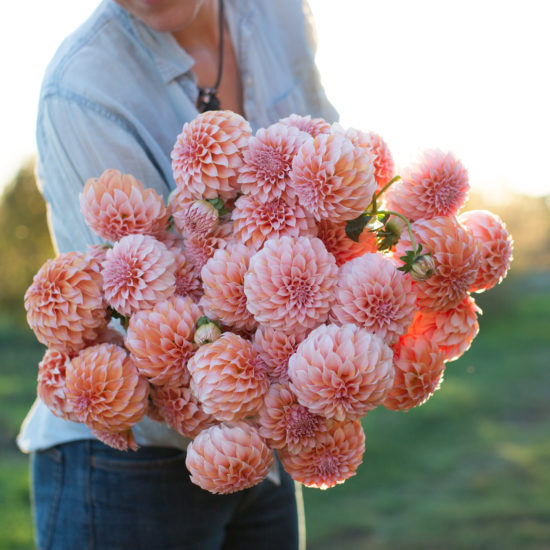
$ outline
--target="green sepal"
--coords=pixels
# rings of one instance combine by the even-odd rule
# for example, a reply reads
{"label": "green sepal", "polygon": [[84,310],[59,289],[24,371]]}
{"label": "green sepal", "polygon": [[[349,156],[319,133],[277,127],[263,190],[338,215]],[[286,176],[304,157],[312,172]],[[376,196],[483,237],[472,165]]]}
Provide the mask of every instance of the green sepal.
{"label": "green sepal", "polygon": [[213,199],[206,199],[206,201],[210,203],[217,210],[220,217],[225,216],[228,212],[228,211],[223,200],[219,197],[217,197]]}
{"label": "green sepal", "polygon": [[372,215],[367,214],[363,213],[355,219],[347,221],[345,229],[346,234],[349,238],[355,242],[359,242],[360,235],[365,227],[369,222],[372,218]]}

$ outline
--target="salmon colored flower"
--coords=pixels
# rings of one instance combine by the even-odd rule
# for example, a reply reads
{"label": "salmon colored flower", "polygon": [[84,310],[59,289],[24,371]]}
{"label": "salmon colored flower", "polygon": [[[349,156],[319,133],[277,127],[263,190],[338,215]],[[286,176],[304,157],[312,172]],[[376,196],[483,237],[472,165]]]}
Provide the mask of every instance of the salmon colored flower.
{"label": "salmon colored flower", "polygon": [[280,120],[279,123],[282,124],[295,127],[300,130],[309,134],[310,136],[315,137],[320,134],[327,134],[331,133],[331,126],[328,122],[321,118],[313,118],[309,115],[303,116],[295,114],[291,114],[291,115]]}
{"label": "salmon colored flower", "polygon": [[134,437],[133,432],[129,429],[124,431],[118,432],[101,431],[92,428],[91,432],[96,438],[105,444],[120,451],[126,451],[130,450],[137,451],[138,447],[137,443]]}
{"label": "salmon colored flower", "polygon": [[191,481],[203,489],[215,494],[228,494],[243,490],[254,486],[261,482],[267,475],[274,459],[273,453],[260,436],[257,429],[245,421],[221,424],[202,431],[187,448],[186,465],[191,475]]}
{"label": "salmon colored flower", "polygon": [[217,249],[224,249],[230,240],[232,233],[232,223],[225,223],[216,227],[215,231],[209,237],[203,238],[189,238],[185,240],[184,250],[185,256],[193,268],[198,274],[211,256],[212,257]]}
{"label": "salmon colored flower", "polygon": [[149,386],[146,380],[139,376],[137,369],[125,349],[112,344],[101,344],[87,347],[72,359],[66,370],[66,396],[76,418],[92,429],[118,433],[129,429],[143,418],[147,410]]}
{"label": "salmon colored flower", "polygon": [[247,299],[247,307],[258,322],[287,333],[316,327],[327,319],[330,308],[334,300],[334,289],[337,273],[337,267],[333,256],[329,254],[321,241],[317,238],[303,237],[296,238],[283,237],[266,241],[263,249],[251,257],[249,269],[244,278],[244,289]]}
{"label": "salmon colored flower", "polygon": [[378,253],[367,253],[350,261],[340,268],[336,290],[336,302],[333,307],[331,318],[341,324],[352,323],[378,335],[390,346],[397,342],[400,336],[405,333],[412,322],[416,311],[416,300],[410,279],[397,269],[391,260]]}
{"label": "salmon colored flower", "polygon": [[393,383],[392,351],[379,337],[353,325],[338,326],[334,325],[322,325],[310,333],[290,358],[288,372],[293,393],[297,396],[298,402],[313,413],[338,421],[358,419],[379,405],[385,398]]}
{"label": "salmon colored flower", "polygon": [[365,448],[365,436],[360,421],[356,420],[339,424],[335,423],[330,431],[319,434],[318,441],[314,447],[304,449],[300,452],[295,454],[286,449],[282,449],[278,454],[283,466],[293,479],[309,487],[326,489],[342,483],[347,479],[353,476],[361,463]]}
{"label": "salmon colored flower", "polygon": [[201,271],[204,295],[201,299],[200,304],[208,317],[220,321],[228,327],[247,331],[254,330],[257,324],[253,316],[246,308],[247,301],[244,291],[244,276],[249,266],[249,262],[253,251],[240,244],[235,244],[223,250],[215,250],[213,257],[208,260]]}
{"label": "salmon colored flower", "polygon": [[260,249],[268,238],[279,238],[283,236],[299,237],[304,236],[316,236],[317,230],[314,219],[298,204],[296,200],[282,197],[264,202],[260,201],[257,196],[242,196],[236,201],[232,216],[235,238],[244,244],[256,250]]}
{"label": "salmon colored flower", "polygon": [[403,335],[394,349],[394,364],[395,374],[394,383],[383,404],[387,409],[405,411],[422,404],[439,388],[442,381],[445,367],[443,354],[439,350],[437,344],[433,342],[425,335]]}
{"label": "salmon colored flower", "polygon": [[105,297],[110,306],[123,315],[128,316],[142,309],[147,309],[152,307],[159,301],[167,299],[174,293],[175,281],[175,261],[173,256],[163,244],[151,236],[139,235],[130,235],[117,242],[112,249],[108,250],[102,271]]}
{"label": "salmon colored flower", "polygon": [[292,184],[301,205],[313,214],[317,221],[328,217],[335,223],[353,219],[362,214],[371,201],[376,188],[372,158],[340,133],[330,135],[322,134],[304,143],[295,156],[291,173]]}
{"label": "salmon colored flower", "polygon": [[243,150],[247,145],[251,134],[250,124],[238,114],[227,111],[208,111],[200,114],[190,122],[185,123],[171,153],[172,167],[176,184],[188,198],[201,199],[213,199],[219,196],[224,200],[235,197],[239,189],[237,181],[238,171],[243,162],[242,156]]}
{"label": "salmon colored flower", "polygon": [[48,349],[45,353],[38,366],[38,379],[37,394],[40,399],[52,412],[56,416],[70,420],[71,418],[71,409],[66,399],[65,390],[65,385],[66,369],[70,359],[68,354],[52,349]]}
{"label": "salmon colored flower", "polygon": [[74,353],[94,341],[107,325],[109,320],[106,310],[106,304],[102,289],[102,280],[97,262],[93,257],[77,252],[62,253],[56,258],[47,261],[33,278],[33,282],[25,294],[25,308],[27,312],[27,321],[39,341],[50,348],[65,352]]}
{"label": "salmon colored flower", "polygon": [[202,288],[202,284],[200,278],[200,272],[192,263],[188,261],[182,249],[172,251],[175,261],[175,295],[184,297],[188,296],[197,302],[201,297],[203,293]]}
{"label": "salmon colored flower", "polygon": [[117,170],[108,169],[98,178],[92,178],[87,181],[82,192],[79,196],[81,210],[88,226],[97,234],[106,240],[114,242],[129,234],[139,234],[156,235],[167,228],[168,216],[167,211],[162,199],[153,189],[145,188],[141,182],[129,174],[123,174]]}
{"label": "salmon colored flower", "polygon": [[262,128],[258,130],[255,136],[251,138],[243,154],[244,162],[239,171],[239,182],[242,192],[255,197],[258,203],[272,201],[283,196],[294,197],[294,188],[286,189],[290,183],[290,171],[292,167],[292,163],[298,149],[310,136],[294,127],[280,123],[276,123],[266,128]]}
{"label": "salmon colored flower", "polygon": [[[411,225],[416,242],[423,245],[422,253],[431,253],[435,266],[435,271],[430,277],[422,281],[413,281],[413,289],[417,297],[417,305],[419,309],[428,309],[445,311],[455,307],[466,297],[470,288],[476,279],[481,257],[480,248],[473,237],[452,217],[440,217],[427,220],[420,220]],[[396,246],[395,257],[398,258],[405,255],[406,251],[411,249],[411,243],[408,233],[404,232],[400,240]]]}
{"label": "salmon colored flower", "polygon": [[193,393],[202,405],[204,411],[217,419],[230,421],[237,420],[256,414],[262,404],[264,396],[268,389],[269,384],[266,365],[253,347],[251,343],[243,338],[232,333],[227,332],[214,342],[201,346],[189,361],[187,366],[191,376],[190,386]]}
{"label": "salmon colored flower", "polygon": [[410,220],[428,219],[443,216],[454,216],[467,200],[469,188],[468,174],[461,162],[451,153],[447,153],[437,150],[429,150],[424,152],[419,162],[403,172],[402,180],[393,185],[384,195],[388,209],[402,214]]}
{"label": "salmon colored flower", "polygon": [[485,210],[464,211],[457,220],[465,227],[478,243],[481,249],[481,256],[480,267],[476,279],[470,288],[470,292],[482,292],[490,289],[503,280],[507,273],[512,260],[513,244],[512,237],[508,232],[504,223],[497,215]]}
{"label": "salmon colored flower", "polygon": [[203,200],[186,199],[176,206],[172,206],[172,217],[177,231],[187,238],[205,238],[212,234],[217,226],[219,221],[219,215],[218,211],[210,202]]}
{"label": "salmon colored flower", "polygon": [[444,312],[438,311],[418,311],[413,323],[409,329],[409,335],[423,335],[431,342],[436,344],[443,355],[445,361],[452,361],[457,359],[470,348],[471,343],[479,331],[479,325],[477,319],[478,314],[481,314],[481,310],[470,296],[466,296],[459,305]]}
{"label": "salmon colored flower", "polygon": [[203,313],[190,297],[174,296],[166,300],[159,302],[151,309],[139,311],[131,316],[125,340],[126,348],[131,352],[131,356],[140,374],[148,379],[152,384],[160,386],[167,384],[187,384],[189,380],[189,374],[186,367],[188,361],[197,348],[193,340],[196,323]]}

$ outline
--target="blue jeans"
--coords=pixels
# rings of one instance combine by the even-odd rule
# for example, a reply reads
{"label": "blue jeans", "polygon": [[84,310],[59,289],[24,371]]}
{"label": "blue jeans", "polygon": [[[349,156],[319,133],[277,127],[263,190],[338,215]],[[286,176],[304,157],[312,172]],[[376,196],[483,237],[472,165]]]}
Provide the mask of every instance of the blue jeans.
{"label": "blue jeans", "polygon": [[212,495],[191,483],[185,464],[185,452],[174,448],[142,447],[136,452],[120,452],[94,440],[82,440],[61,445],[33,454],[31,458],[34,512],[38,549],[43,550],[253,550],[296,550],[298,546],[297,502],[294,483],[281,467],[281,486],[267,480],[253,488],[229,495]]}

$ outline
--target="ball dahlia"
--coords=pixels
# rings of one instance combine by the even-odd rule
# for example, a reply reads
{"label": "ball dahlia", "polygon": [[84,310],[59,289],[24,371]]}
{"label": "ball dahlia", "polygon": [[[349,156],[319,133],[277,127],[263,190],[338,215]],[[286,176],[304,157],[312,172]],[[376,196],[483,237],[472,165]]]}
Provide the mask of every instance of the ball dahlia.
{"label": "ball dahlia", "polygon": [[334,300],[334,289],[337,273],[337,267],[333,256],[329,254],[321,241],[317,238],[303,237],[296,238],[283,237],[266,241],[263,249],[251,257],[249,269],[244,278],[244,291],[247,298],[247,307],[258,322],[279,330],[289,333],[306,328],[314,328],[327,319],[330,308]]}
{"label": "ball dahlia", "polygon": [[178,204],[172,206],[171,210],[175,227],[180,234],[187,238],[203,238],[207,237],[213,233],[219,222],[219,215],[218,211],[210,202],[203,200],[186,199]]}
{"label": "ball dahlia", "polygon": [[37,393],[42,402],[51,410],[54,415],[69,420],[71,419],[71,410],[65,394],[65,386],[66,368],[70,361],[69,355],[60,351],[49,349],[45,353],[38,366],[38,380]]}
{"label": "ball dahlia", "polygon": [[175,261],[175,286],[174,293],[175,295],[184,297],[188,296],[197,301],[202,297],[202,285],[200,277],[200,271],[194,267],[192,263],[188,261],[182,249],[172,251]]}
{"label": "ball dahlia", "polygon": [[139,234],[156,235],[166,229],[168,221],[168,214],[162,199],[153,189],[145,188],[141,182],[129,174],[123,174],[117,170],[111,169],[106,171],[98,178],[93,178],[88,180],[79,196],[81,210],[88,226],[98,235],[106,240],[114,242],[129,234]]}
{"label": "ball dahlia", "polygon": [[256,428],[244,421],[217,425],[202,431],[187,448],[186,465],[191,475],[191,481],[202,488],[215,494],[227,494],[246,489],[258,484],[266,477],[274,459],[273,453],[259,434]]}
{"label": "ball dahlia", "polygon": [[293,479],[309,487],[326,489],[342,483],[348,478],[353,476],[361,463],[365,448],[365,437],[360,420],[341,423],[335,423],[330,431],[319,434],[317,444],[310,448],[304,448],[301,452],[294,454],[287,449],[282,449],[278,454],[283,466]]}
{"label": "ball dahlia", "polygon": [[195,271],[199,273],[210,257],[212,257],[217,249],[223,249],[227,246],[232,230],[232,224],[222,224],[216,228],[211,236],[204,238],[189,238],[185,240],[184,249],[185,256]]}
{"label": "ball dahlia", "polygon": [[235,334],[227,332],[214,342],[201,346],[189,361],[187,366],[191,376],[190,386],[193,393],[202,405],[204,411],[221,421],[225,420],[229,421],[238,420],[256,413],[262,405],[263,398],[268,389],[269,383],[267,375],[267,367],[250,342]]}
{"label": "ball dahlia", "polygon": [[379,337],[353,325],[345,325],[341,327],[334,325],[322,325],[310,333],[290,358],[288,372],[291,382],[290,386],[299,403],[314,413],[338,421],[358,419],[379,405],[385,398],[393,383],[392,350]]}
{"label": "ball dahlia", "polygon": [[139,235],[130,235],[117,242],[112,249],[108,250],[103,265],[102,273],[104,282],[103,286],[105,297],[110,306],[122,315],[128,316],[142,309],[152,308],[158,301],[167,299],[174,293],[175,279],[175,261],[171,252],[160,242],[151,236]]}
{"label": "ball dahlia", "polygon": [[313,214],[317,220],[328,218],[335,222],[341,222],[359,217],[370,203],[376,188],[372,158],[339,132],[335,134],[322,134],[304,143],[295,156],[291,173],[292,184],[300,204]]}
{"label": "ball dahlia", "polygon": [[512,237],[508,232],[504,223],[497,215],[485,210],[464,211],[457,219],[477,241],[481,249],[481,258],[479,270],[476,279],[472,285],[470,292],[481,292],[490,289],[503,280],[507,273],[512,259],[513,245]]}
{"label": "ball dahlia", "polygon": [[405,333],[412,322],[416,311],[416,300],[410,279],[397,269],[391,260],[377,253],[367,253],[344,264],[340,269],[335,293],[336,301],[332,309],[331,318],[339,324],[352,323],[380,336],[388,345],[392,345]]}
{"label": "ball dahlia", "polygon": [[66,395],[75,417],[91,428],[99,431],[118,432],[125,431],[141,420],[147,411],[149,386],[146,380],[139,376],[137,369],[126,350],[113,344],[100,344],[86,348],[72,359],[66,370]]}
{"label": "ball dahlia", "polygon": [[89,256],[76,252],[69,252],[47,261],[33,278],[33,282],[25,294],[25,308],[27,312],[27,321],[39,341],[48,347],[70,353],[76,352],[95,340],[109,321],[102,289],[102,280],[96,260]]}
{"label": "ball dahlia", "polygon": [[159,302],[151,309],[138,311],[130,319],[125,340],[126,348],[131,352],[131,356],[140,374],[148,379],[152,384],[160,386],[167,384],[185,384],[189,382],[189,374],[186,367],[188,361],[197,348],[193,340],[196,323],[203,313],[190,297],[174,296],[166,300]]}
{"label": "ball dahlia", "polygon": [[201,199],[213,199],[219,196],[224,200],[235,197],[239,189],[237,181],[238,171],[243,162],[242,155],[251,135],[250,125],[243,117],[230,111],[208,111],[200,114],[189,123],[185,123],[171,153],[172,167],[176,183],[188,198]]}
{"label": "ball dahlia", "polygon": [[328,122],[321,118],[313,118],[309,115],[304,116],[296,114],[291,114],[291,115],[280,120],[278,123],[294,127],[304,132],[308,133],[311,137],[315,137],[320,134],[327,134],[331,133],[331,126]]}

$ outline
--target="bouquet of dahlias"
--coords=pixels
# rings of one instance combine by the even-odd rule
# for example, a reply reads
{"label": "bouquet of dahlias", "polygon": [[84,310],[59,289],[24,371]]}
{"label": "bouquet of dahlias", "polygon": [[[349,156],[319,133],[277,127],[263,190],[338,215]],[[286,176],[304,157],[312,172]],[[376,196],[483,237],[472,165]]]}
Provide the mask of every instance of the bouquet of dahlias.
{"label": "bouquet of dahlias", "polygon": [[[38,394],[55,415],[86,424],[101,441],[120,449],[136,449],[131,427],[147,415],[191,439],[186,462],[193,482],[214,493],[229,493],[255,485],[267,475],[277,450],[283,466],[294,479],[310,487],[329,488],[354,475],[366,448],[361,419],[378,405],[403,412],[422,404],[440,387],[446,364],[465,352],[478,332],[477,314],[481,313],[470,293],[486,291],[503,279],[511,261],[512,241],[500,219],[487,211],[458,212],[465,202],[469,188],[466,170],[452,154],[428,150],[416,165],[396,176],[389,148],[378,135],[329,124],[321,119],[293,115],[253,134],[246,120],[228,110],[203,113],[183,127],[171,154],[176,187],[166,206],[158,195],[131,176],[110,170],[87,182],[79,199],[87,225],[110,244],[92,247],[88,253],[70,252],[49,261],[40,269],[24,298],[29,322],[39,340],[49,348],[39,366]],[[109,329],[110,319],[119,318],[125,334]]]}

